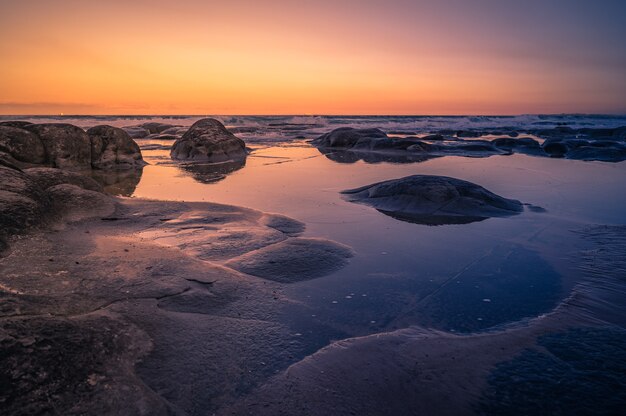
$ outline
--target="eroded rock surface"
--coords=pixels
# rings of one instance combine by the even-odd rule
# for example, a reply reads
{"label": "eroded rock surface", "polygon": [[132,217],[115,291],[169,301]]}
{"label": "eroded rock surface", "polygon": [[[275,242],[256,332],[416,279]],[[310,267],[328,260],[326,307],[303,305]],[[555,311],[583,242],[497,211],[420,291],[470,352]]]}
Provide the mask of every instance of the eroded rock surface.
{"label": "eroded rock surface", "polygon": [[91,145],[89,137],[81,128],[68,124],[32,124],[24,128],[36,134],[41,140],[45,149],[47,157],[47,163],[53,167],[78,170],[85,169],[91,169]]}

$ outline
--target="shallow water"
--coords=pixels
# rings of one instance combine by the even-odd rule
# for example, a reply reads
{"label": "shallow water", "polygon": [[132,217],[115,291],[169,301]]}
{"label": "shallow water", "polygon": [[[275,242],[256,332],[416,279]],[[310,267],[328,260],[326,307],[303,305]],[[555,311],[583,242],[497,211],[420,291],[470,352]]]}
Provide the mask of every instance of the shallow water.
{"label": "shallow water", "polygon": [[[587,223],[622,223],[626,197],[620,190],[626,185],[626,164],[614,165],[529,157],[519,155],[478,159],[452,157],[436,159],[417,164],[367,163],[342,164],[331,161],[304,143],[259,148],[248,158],[245,167],[212,184],[200,183],[185,171],[170,165],[152,165],[147,167],[133,196],[145,198],[208,201],[245,206],[291,216],[307,224],[307,235],[328,238],[352,246],[357,254],[348,267],[330,276],[288,286],[287,293],[301,303],[288,315],[294,320],[294,332],[316,336],[314,328],[325,327],[328,332],[350,336],[390,330],[415,324],[456,331],[475,331],[545,313],[565,297],[578,277],[567,256],[577,249],[575,235],[569,231]],[[451,176],[477,183],[498,194],[546,208],[546,213],[526,212],[518,217],[493,219],[471,224],[431,227],[398,221],[367,207],[343,201],[340,190],[417,173]],[[145,159],[163,157],[162,152],[148,152]],[[315,344],[323,344],[329,340],[316,340]]]}
{"label": "shallow water", "polygon": [[[574,127],[626,125],[625,117],[545,116],[526,116],[507,118],[434,117],[428,118],[328,118],[313,117],[291,118],[234,117],[222,119],[229,127],[251,127],[251,132],[240,134],[252,151],[245,163],[200,167],[171,163],[167,149],[143,150],[147,163],[140,177],[128,179],[126,187],[111,188],[110,192],[135,198],[189,201],[206,201],[236,205],[286,215],[306,223],[305,236],[327,238],[352,247],[356,253],[347,267],[321,278],[285,285],[284,294],[292,301],[279,318],[288,325],[293,336],[302,346],[301,358],[337,339],[384,332],[416,325],[453,332],[471,333],[518,326],[555,308],[583,278],[576,256],[589,245],[575,232],[590,224],[626,224],[626,162],[609,163],[533,157],[519,154],[483,158],[443,157],[416,163],[378,162],[338,163],[306,143],[316,135],[344,125],[421,133],[440,128],[522,128],[553,127],[565,122]],[[458,225],[427,226],[400,221],[369,207],[345,201],[340,191],[415,174],[445,175],[476,183],[499,195],[545,209],[545,213],[526,209],[521,215]],[[140,124],[148,119],[81,119],[67,121],[84,127],[104,123],[122,126]],[[149,120],[188,126],[199,117],[174,119],[154,118]],[[142,144],[172,145],[170,140],[137,140]]]}

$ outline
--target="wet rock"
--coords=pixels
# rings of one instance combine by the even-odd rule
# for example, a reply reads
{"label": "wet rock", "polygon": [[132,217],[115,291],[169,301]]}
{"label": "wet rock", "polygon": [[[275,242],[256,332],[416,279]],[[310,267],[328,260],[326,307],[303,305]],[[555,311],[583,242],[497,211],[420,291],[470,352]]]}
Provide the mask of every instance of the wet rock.
{"label": "wet rock", "polygon": [[[389,140],[388,136],[381,130],[373,128],[371,129],[357,129],[346,127],[336,129],[317,138],[312,141],[313,144],[320,147],[336,147],[341,148],[368,147],[372,141],[378,141],[381,139]],[[363,144],[367,144],[367,146],[363,146]]]}
{"label": "wet rock", "polygon": [[515,138],[507,137],[493,139],[492,144],[498,149],[508,151],[512,153],[521,153],[538,156],[546,156],[540,145],[539,142],[532,138],[528,137]]}
{"label": "wet rock", "polygon": [[472,131],[462,130],[456,132],[456,136],[460,138],[476,138],[480,137],[484,134],[483,133],[478,131]]}
{"label": "wet rock", "polygon": [[588,146],[581,146],[569,151],[566,155],[568,159],[591,161],[618,162],[626,160],[626,146],[617,143],[611,146],[596,146],[592,143]]}
{"label": "wet rock", "polygon": [[1,151],[0,152],[0,166],[6,167],[17,170],[20,170],[19,165],[18,167],[19,162],[18,162],[8,154]]}
{"label": "wet rock", "polygon": [[285,234],[292,236],[298,235],[302,233],[305,228],[305,224],[301,222],[286,216],[278,214],[266,214],[260,219],[260,224],[277,230]]}
{"label": "wet rock", "polygon": [[102,193],[83,189],[79,186],[68,184],[61,184],[52,187],[47,190],[51,203],[51,215],[56,219],[62,219],[66,221],[77,221],[88,218],[101,217],[105,217],[111,215],[115,210],[115,204],[112,198]]}
{"label": "wet rock", "polygon": [[563,142],[559,140],[546,140],[542,147],[543,151],[548,154],[552,157],[556,157],[560,158],[565,156],[569,149],[567,145]]}
{"label": "wet rock", "polygon": [[496,147],[502,149],[512,150],[517,149],[531,149],[540,150],[540,143],[530,137],[514,138],[503,137],[492,140],[492,144]]}
{"label": "wet rock", "polygon": [[163,132],[177,126],[174,126],[170,124],[161,123],[157,122],[148,122],[140,125],[140,127],[146,130],[151,134],[159,134]]}
{"label": "wet rock", "polygon": [[141,127],[136,126],[133,126],[129,127],[123,127],[122,129],[128,133],[131,138],[135,139],[139,139],[147,137],[150,133],[149,131]]}
{"label": "wet rock", "polygon": [[186,127],[182,127],[174,126],[176,127],[171,127],[160,132],[162,133],[159,134],[164,135],[181,136],[186,132],[188,128]]}
{"label": "wet rock", "polygon": [[45,219],[45,214],[49,206],[49,201],[48,196],[35,180],[23,172],[19,170],[3,166],[0,166],[0,236],[7,236],[20,233],[30,228],[41,224]]}
{"label": "wet rock", "polygon": [[158,134],[154,135],[151,135],[145,138],[152,140],[170,140],[174,141],[179,139],[181,137],[180,135],[166,134]]}
{"label": "wet rock", "polygon": [[189,130],[179,139],[172,145],[171,155],[172,159],[179,160],[213,162],[222,162],[232,160],[239,160],[244,159],[247,155],[245,143],[231,133],[218,121],[208,118],[200,120],[193,124]]}
{"label": "wet rock", "polygon": [[420,138],[422,139],[420,140],[431,141],[440,141],[445,140],[445,137],[441,134],[431,134]]}
{"label": "wet rock", "polygon": [[24,127],[29,131],[35,133],[41,140],[45,149],[47,157],[47,163],[54,167],[65,169],[91,169],[91,144],[88,136],[83,130],[70,124],[52,123],[50,124],[34,124]]}
{"label": "wet rock", "polygon": [[45,190],[53,186],[64,184],[69,184],[77,186],[90,191],[103,192],[103,187],[97,182],[93,178],[76,173],[55,168],[39,167],[26,169],[23,171],[36,182],[38,186]]}
{"label": "wet rock", "polygon": [[523,205],[518,201],[501,197],[478,185],[458,179],[441,176],[415,175],[399,179],[386,181],[342,192],[349,201],[371,206],[383,213],[404,221],[430,225],[459,224],[480,221],[490,217],[504,217],[518,214],[523,211]]}
{"label": "wet rock", "polygon": [[133,372],[133,364],[149,351],[149,340],[130,324],[101,316],[89,316],[85,318],[73,319],[47,317],[3,319],[0,330],[0,402],[4,415],[43,415],[60,414],[64,415],[111,414],[125,415],[136,414],[168,414],[166,407],[144,387]]}
{"label": "wet rock", "polygon": [[0,127],[0,151],[9,155],[15,162],[23,166],[34,164],[46,164],[46,152],[43,143],[37,135],[29,131],[16,127],[12,127],[8,125],[4,125]]}
{"label": "wet rock", "polygon": [[225,265],[241,272],[266,279],[284,283],[291,283],[308,280],[329,274],[345,266],[353,253],[349,247],[329,240],[305,238],[291,238],[286,240],[243,255],[227,262]]}
{"label": "wet rock", "polygon": [[95,169],[130,169],[147,164],[143,160],[139,146],[135,143],[125,131],[119,128],[105,125],[90,128],[87,132],[91,145],[91,167]]}

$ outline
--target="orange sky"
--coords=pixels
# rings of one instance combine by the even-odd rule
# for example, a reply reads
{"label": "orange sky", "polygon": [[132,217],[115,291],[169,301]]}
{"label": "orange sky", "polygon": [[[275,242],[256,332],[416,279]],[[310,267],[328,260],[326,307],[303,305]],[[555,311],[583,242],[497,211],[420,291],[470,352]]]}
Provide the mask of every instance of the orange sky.
{"label": "orange sky", "polygon": [[601,8],[591,2],[571,10],[556,6],[579,4],[575,0],[550,3],[555,7],[544,7],[542,1],[525,3],[524,8],[493,1],[320,1],[307,3],[292,1],[261,1],[139,0],[80,1],[0,0],[0,114],[273,114],[488,114],[586,112],[626,113],[626,52],[621,44],[626,37],[623,21],[624,5],[609,1]]}

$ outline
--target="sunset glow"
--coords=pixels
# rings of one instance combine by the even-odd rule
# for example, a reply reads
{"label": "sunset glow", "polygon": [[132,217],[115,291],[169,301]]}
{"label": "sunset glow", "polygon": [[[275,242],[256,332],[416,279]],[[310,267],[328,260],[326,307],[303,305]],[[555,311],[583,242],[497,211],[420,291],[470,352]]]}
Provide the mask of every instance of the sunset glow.
{"label": "sunset glow", "polygon": [[[410,1],[322,1],[306,3],[279,0],[270,2],[234,1],[74,1],[1,0],[0,4],[0,114],[263,114],[495,114],[573,112],[626,113],[626,27],[623,23],[626,9],[622,2],[558,1],[503,2],[479,1],[428,2]],[[489,4],[479,9],[469,3]]]}

